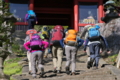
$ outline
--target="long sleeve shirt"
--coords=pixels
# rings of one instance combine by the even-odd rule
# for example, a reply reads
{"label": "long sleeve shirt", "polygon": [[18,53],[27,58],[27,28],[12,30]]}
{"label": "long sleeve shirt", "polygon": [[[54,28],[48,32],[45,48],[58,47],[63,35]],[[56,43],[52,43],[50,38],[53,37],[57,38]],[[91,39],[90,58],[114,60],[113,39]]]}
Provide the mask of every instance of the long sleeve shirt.
{"label": "long sleeve shirt", "polygon": [[[27,18],[29,14],[26,14],[24,20],[26,22],[29,20]],[[35,16],[35,21],[38,21],[36,17]]]}
{"label": "long sleeve shirt", "polygon": [[[94,43],[100,43],[100,41],[91,41],[87,38],[85,41],[85,47],[84,48],[88,47],[86,46],[91,44]],[[100,37],[100,38],[104,43],[107,49],[109,49],[108,43],[107,42],[105,38],[101,36]]]}

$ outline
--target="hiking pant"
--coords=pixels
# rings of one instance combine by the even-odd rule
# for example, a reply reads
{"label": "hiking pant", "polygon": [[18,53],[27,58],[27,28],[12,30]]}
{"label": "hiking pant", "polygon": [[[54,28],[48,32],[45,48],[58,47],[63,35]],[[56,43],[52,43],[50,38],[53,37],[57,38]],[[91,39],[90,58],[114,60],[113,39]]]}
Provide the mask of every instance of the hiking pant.
{"label": "hiking pant", "polygon": [[87,61],[90,61],[90,51],[88,46],[87,45],[86,52],[88,57]]}
{"label": "hiking pant", "polygon": [[[49,48],[46,48],[44,52],[44,56],[46,56],[47,57],[49,52]],[[43,40],[48,42],[48,40],[47,39]]]}
{"label": "hiking pant", "polygon": [[48,54],[49,50],[48,52],[49,48],[46,48],[44,52],[44,57],[45,55],[47,58]]}
{"label": "hiking pant", "polygon": [[95,66],[98,67],[100,56],[100,43],[93,43],[89,45],[90,53],[90,58],[94,59],[95,61]]}
{"label": "hiking pant", "polygon": [[75,72],[76,65],[76,61],[77,49],[75,46],[65,46],[65,51],[67,62],[66,63],[66,67],[67,67],[71,66],[69,65],[72,64],[72,72]]}
{"label": "hiking pant", "polygon": [[43,59],[43,52],[41,51],[34,51],[36,52],[32,52],[31,55],[31,64],[32,74],[36,74],[36,68],[37,70],[36,65],[36,59],[38,62],[37,61],[38,64],[38,69],[40,69],[40,71],[43,67],[42,61]]}
{"label": "hiking pant", "polygon": [[30,58],[31,54],[30,51],[27,51],[27,55],[28,61],[29,65],[28,63],[29,67],[29,71],[31,71],[31,60],[30,62],[31,58],[30,60],[31,56]]}
{"label": "hiking pant", "polygon": [[28,29],[34,29],[35,21],[35,19],[28,19]]}
{"label": "hiking pant", "polygon": [[52,46],[52,52],[53,60],[53,64],[54,68],[57,68],[57,70],[61,70],[62,61],[63,53],[63,48],[60,46]]}

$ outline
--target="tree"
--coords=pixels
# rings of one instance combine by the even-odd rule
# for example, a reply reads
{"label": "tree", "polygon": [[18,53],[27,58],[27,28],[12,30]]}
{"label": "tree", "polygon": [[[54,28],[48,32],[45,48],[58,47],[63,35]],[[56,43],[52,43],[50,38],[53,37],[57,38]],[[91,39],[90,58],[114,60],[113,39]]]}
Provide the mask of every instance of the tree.
{"label": "tree", "polygon": [[115,6],[116,6],[120,7],[120,0],[112,0],[115,2]]}
{"label": "tree", "polygon": [[16,20],[13,15],[9,12],[9,3],[7,3],[2,0],[0,0],[0,78],[5,78],[5,76],[3,72],[3,63],[7,56],[13,52],[10,50],[11,45],[10,47],[11,43],[12,45],[12,40],[11,42],[12,38],[11,36],[14,31],[14,24],[16,21]]}

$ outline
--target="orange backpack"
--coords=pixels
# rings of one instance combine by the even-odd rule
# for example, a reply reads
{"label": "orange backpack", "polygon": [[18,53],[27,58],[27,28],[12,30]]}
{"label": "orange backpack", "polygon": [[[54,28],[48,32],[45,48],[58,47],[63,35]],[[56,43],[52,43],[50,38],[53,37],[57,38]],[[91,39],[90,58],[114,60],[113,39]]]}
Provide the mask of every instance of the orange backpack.
{"label": "orange backpack", "polygon": [[69,29],[71,30],[68,30],[66,35],[65,42],[67,45],[68,41],[76,42],[77,32],[77,31],[73,29]]}

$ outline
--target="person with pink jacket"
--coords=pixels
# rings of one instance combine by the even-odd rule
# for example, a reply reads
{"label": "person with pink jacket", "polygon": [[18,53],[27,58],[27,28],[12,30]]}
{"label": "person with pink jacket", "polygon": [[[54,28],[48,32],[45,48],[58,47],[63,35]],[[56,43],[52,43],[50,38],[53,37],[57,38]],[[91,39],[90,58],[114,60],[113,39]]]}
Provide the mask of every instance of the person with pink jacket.
{"label": "person with pink jacket", "polygon": [[[41,73],[40,77],[43,77],[44,73],[44,69],[42,61],[43,61],[43,56],[44,50],[48,47],[49,43],[45,41],[42,41],[39,36],[40,35],[34,34],[31,39],[31,40],[25,43],[24,44],[25,49],[29,51],[30,51],[31,55],[30,60],[31,58],[30,62],[31,60],[31,69],[32,77],[35,78],[36,78],[36,68],[37,70],[36,65],[36,59],[38,62],[38,69],[42,70],[41,71]],[[41,45],[42,44],[40,48],[34,47],[34,48],[30,46],[34,43],[31,41],[35,41],[36,40],[37,41],[37,39],[40,43],[41,41]],[[39,39],[40,40],[38,40],[38,39]],[[39,42],[37,42],[37,43],[38,43]]]}

